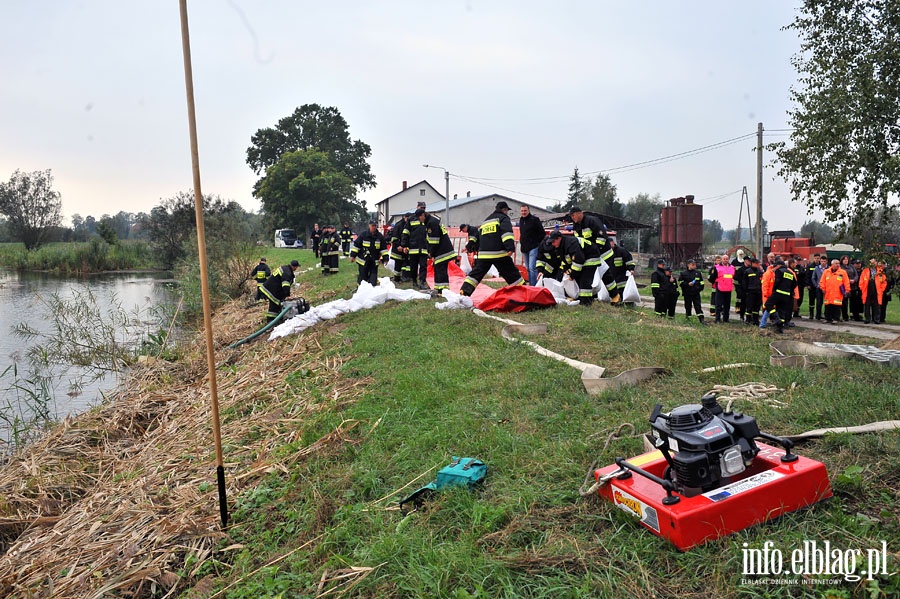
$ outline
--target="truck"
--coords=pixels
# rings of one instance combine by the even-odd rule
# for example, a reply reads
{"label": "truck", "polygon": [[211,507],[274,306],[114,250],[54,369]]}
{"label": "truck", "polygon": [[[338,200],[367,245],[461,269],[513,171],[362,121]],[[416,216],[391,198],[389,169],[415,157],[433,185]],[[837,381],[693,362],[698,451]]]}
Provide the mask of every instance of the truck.
{"label": "truck", "polygon": [[284,229],[278,229],[275,231],[274,246],[276,248],[302,248],[302,242],[297,237],[294,229],[286,228]]}
{"label": "truck", "polygon": [[797,237],[794,231],[790,230],[783,231],[772,231],[767,234],[769,239],[769,247],[767,251],[783,258],[797,257],[805,259],[809,259],[814,254],[824,254],[826,250],[825,245],[816,245],[814,237]]}

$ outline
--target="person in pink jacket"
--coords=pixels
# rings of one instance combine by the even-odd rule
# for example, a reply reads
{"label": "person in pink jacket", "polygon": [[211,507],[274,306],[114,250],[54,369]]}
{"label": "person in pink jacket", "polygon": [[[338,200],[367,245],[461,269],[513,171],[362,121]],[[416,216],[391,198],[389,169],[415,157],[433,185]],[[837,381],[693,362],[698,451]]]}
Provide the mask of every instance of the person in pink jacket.
{"label": "person in pink jacket", "polygon": [[716,271],[715,283],[716,293],[716,301],[715,322],[728,322],[731,305],[731,297],[734,286],[735,267],[729,263],[729,255],[725,254],[721,258],[721,263],[715,267]]}

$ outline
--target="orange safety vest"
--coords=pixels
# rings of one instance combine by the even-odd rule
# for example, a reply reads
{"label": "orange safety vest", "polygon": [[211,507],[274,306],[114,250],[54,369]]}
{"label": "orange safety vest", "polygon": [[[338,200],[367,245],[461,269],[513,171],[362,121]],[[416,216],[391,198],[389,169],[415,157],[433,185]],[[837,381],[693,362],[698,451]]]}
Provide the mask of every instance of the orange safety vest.
{"label": "orange safety vest", "polygon": [[[883,296],[887,286],[887,278],[882,269],[878,268],[875,277],[875,285],[877,293],[877,304],[883,305]],[[859,280],[859,284],[861,293],[862,303],[865,304],[867,299],[869,284],[871,277],[869,268],[864,268]]]}
{"label": "orange safety vest", "polygon": [[839,287],[844,286],[844,293],[850,293],[850,280],[848,274],[844,269],[840,268],[835,272],[829,267],[824,272],[820,280],[820,288],[824,291],[824,305],[842,305],[844,296]]}
{"label": "orange safety vest", "polygon": [[774,267],[770,264],[761,279],[762,299],[764,305],[773,292],[775,273],[774,275]]}

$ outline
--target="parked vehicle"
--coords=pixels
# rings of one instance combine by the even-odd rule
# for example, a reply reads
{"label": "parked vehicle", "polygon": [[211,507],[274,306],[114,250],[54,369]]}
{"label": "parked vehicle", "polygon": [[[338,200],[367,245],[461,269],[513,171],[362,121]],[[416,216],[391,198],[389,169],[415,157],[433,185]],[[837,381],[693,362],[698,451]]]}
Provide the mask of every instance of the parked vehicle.
{"label": "parked vehicle", "polygon": [[275,232],[274,246],[277,248],[302,248],[303,246],[293,229],[277,229]]}

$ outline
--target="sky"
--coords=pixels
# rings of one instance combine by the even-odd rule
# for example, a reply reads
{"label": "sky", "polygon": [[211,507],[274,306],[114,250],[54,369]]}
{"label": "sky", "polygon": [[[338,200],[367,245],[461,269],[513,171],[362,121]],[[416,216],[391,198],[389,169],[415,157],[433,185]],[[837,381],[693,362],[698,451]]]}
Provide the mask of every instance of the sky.
{"label": "sky", "polygon": [[[665,199],[692,194],[704,207],[704,218],[719,220],[726,230],[737,226],[744,186],[756,221],[756,130],[762,121],[766,143],[787,140],[790,88],[798,79],[789,59],[800,50],[796,34],[782,29],[793,21],[800,0],[725,2],[718,0],[615,1],[609,0],[336,0],[330,3],[289,0],[188,0],[188,10],[202,190],[256,211],[261,205],[251,194],[257,177],[245,162],[251,136],[308,103],[336,107],[348,123],[350,136],[372,146],[370,164],[378,186],[358,194],[371,211],[377,202],[425,178],[443,194],[445,169],[450,173],[450,195],[499,193],[541,207],[565,200],[571,172],[608,174],[623,203],[641,192]],[[178,0],[5,0],[0,39],[0,72],[5,83],[0,98],[0,180],[7,181],[14,171],[51,170],[62,199],[65,225],[74,213],[82,216],[149,211],[162,200],[193,188]],[[763,175],[763,215],[770,229],[798,229],[805,221],[822,216],[789,199],[788,186],[769,165]]]}

